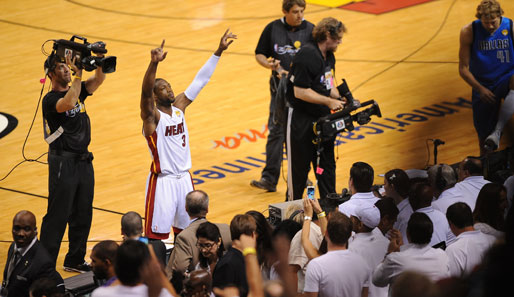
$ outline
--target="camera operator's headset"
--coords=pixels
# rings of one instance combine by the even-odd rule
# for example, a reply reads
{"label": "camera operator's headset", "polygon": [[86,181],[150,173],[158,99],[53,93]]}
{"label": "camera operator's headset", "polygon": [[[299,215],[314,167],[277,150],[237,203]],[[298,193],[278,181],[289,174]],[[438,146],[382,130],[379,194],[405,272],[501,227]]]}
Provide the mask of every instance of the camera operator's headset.
{"label": "camera operator's headset", "polygon": [[55,61],[55,50],[52,51],[52,52],[47,58],[44,63],[45,75],[48,75],[49,72],[53,72],[54,71],[56,66]]}
{"label": "camera operator's headset", "polygon": [[331,37],[335,37],[336,35],[338,38],[338,34],[340,30],[343,25],[341,21],[337,21],[339,22],[334,26],[330,26],[328,29],[329,33],[330,33]]}

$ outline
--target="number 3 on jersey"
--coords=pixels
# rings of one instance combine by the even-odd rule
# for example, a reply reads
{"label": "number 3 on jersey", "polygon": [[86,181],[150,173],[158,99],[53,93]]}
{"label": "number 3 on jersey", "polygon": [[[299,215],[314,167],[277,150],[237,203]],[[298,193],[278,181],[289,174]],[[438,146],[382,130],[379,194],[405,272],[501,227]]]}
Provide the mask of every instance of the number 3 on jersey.
{"label": "number 3 on jersey", "polygon": [[182,146],[185,147],[186,145],[186,136],[184,133],[182,136]]}
{"label": "number 3 on jersey", "polygon": [[501,62],[502,63],[510,63],[509,51],[507,50],[498,50],[497,53],[497,57]]}

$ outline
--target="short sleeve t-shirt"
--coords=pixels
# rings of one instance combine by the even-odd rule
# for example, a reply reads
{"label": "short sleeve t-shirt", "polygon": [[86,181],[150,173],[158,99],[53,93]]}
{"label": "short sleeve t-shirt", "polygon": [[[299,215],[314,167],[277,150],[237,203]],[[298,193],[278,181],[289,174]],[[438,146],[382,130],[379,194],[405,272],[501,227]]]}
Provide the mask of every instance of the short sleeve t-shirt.
{"label": "short sleeve t-shirt", "polygon": [[335,58],[333,53],[327,50],[326,59],[324,59],[320,50],[317,44],[309,43],[300,49],[300,51],[295,55],[289,77],[289,81],[287,93],[287,97],[294,109],[298,109],[313,116],[318,117],[324,116],[330,114],[330,109],[324,105],[310,103],[298,98],[294,97],[294,87],[309,88],[317,93],[325,96],[329,96],[332,88],[336,87],[334,78],[335,70]]}
{"label": "short sleeve t-shirt", "polygon": [[86,91],[85,82],[82,82],[79,97],[75,107],[67,111],[60,113],[57,112],[56,107],[57,102],[66,95],[67,91],[51,91],[44,96],[42,105],[43,111],[43,117],[46,122],[45,129],[45,134],[50,135],[60,127],[64,129],[63,134],[50,144],[50,148],[56,150],[62,150],[77,153],[86,153],[91,139],[91,133],[90,120],[87,114],[84,102],[87,97],[91,95]]}
{"label": "short sleeve t-shirt", "polygon": [[305,20],[297,27],[292,27],[287,24],[284,18],[280,18],[270,23],[266,26],[261,35],[255,50],[255,54],[261,54],[268,58],[272,57],[280,61],[281,66],[286,70],[290,71],[290,65],[295,54],[299,51],[300,47],[312,41],[312,30],[314,26],[313,24]]}

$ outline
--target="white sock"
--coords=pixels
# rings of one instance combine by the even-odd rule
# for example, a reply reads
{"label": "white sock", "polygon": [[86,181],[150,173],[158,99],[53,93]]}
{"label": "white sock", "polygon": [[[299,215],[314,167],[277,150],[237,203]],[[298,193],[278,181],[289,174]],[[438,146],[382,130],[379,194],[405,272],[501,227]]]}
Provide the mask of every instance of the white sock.
{"label": "white sock", "polygon": [[495,130],[502,131],[505,125],[510,119],[514,113],[514,90],[511,89],[505,98],[505,99],[500,109],[498,120],[496,125]]}

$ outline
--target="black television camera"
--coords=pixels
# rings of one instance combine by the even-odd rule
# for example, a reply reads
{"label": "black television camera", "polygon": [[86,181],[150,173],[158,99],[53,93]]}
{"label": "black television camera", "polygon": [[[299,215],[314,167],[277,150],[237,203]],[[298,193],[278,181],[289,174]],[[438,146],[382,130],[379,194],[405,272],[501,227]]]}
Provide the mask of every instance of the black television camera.
{"label": "black television camera", "polygon": [[[360,125],[365,125],[371,120],[371,116],[374,115],[381,117],[381,112],[378,103],[373,100],[369,100],[360,104],[352,104],[341,111],[334,113],[318,119],[314,124],[313,128],[316,135],[316,142],[328,140],[338,133],[345,130],[350,131],[354,130],[353,122],[355,121]],[[352,115],[351,112],[368,105],[372,106],[368,108]]]}
{"label": "black television camera", "polygon": [[[55,61],[65,63],[66,56],[71,53],[72,58],[76,57],[75,63],[78,68],[90,71],[97,69],[97,67],[101,67],[104,73],[113,73],[116,69],[116,57],[112,56],[102,57],[92,56],[91,53],[103,54],[108,53],[104,43],[100,41],[93,43],[89,43],[86,38],[75,35],[74,34],[70,40],[58,39],[60,40],[54,40],[53,51],[45,62],[45,68],[52,70],[55,64]],[[75,42],[75,38],[82,40],[84,42],[82,43]]]}

